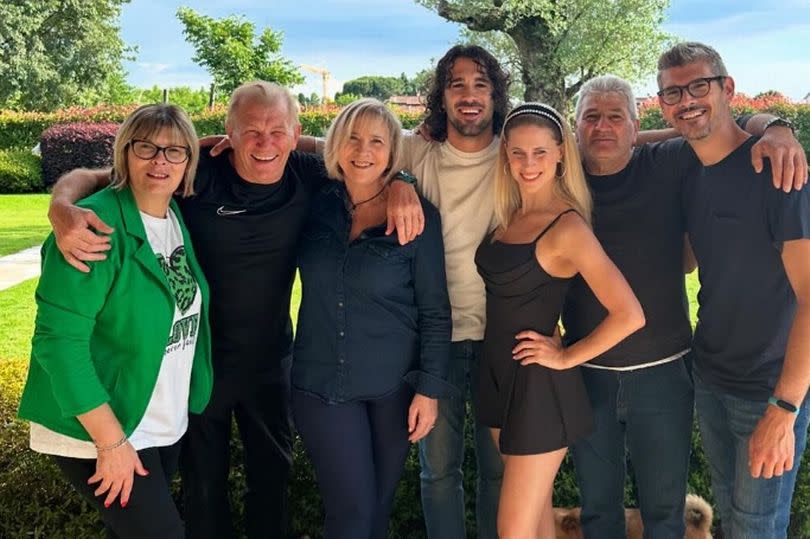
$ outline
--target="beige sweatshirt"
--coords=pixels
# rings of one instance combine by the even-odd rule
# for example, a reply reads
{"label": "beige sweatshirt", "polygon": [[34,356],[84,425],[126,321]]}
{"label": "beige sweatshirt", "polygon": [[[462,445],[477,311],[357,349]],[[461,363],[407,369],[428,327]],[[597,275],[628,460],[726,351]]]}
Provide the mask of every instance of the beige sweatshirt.
{"label": "beige sweatshirt", "polygon": [[418,179],[417,187],[421,194],[437,207],[441,214],[449,295],[452,309],[453,341],[483,339],[485,323],[485,291],[483,282],[476,270],[474,259],[476,249],[489,231],[494,228],[494,170],[498,148],[498,137],[483,151],[472,153],[459,151],[447,142],[426,142],[419,135],[405,134],[403,167],[411,171]]}

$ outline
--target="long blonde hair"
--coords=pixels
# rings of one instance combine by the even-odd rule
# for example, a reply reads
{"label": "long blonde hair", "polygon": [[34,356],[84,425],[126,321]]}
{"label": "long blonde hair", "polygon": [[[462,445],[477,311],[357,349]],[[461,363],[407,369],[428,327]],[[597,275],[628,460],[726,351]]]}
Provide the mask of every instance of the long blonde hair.
{"label": "long blonde hair", "polygon": [[522,125],[534,125],[550,129],[557,144],[562,144],[562,158],[554,182],[554,192],[580,214],[586,222],[591,223],[592,201],[583,170],[580,157],[573,133],[561,115],[547,104],[530,102],[517,106],[507,116],[500,137],[500,144],[495,173],[495,211],[498,230],[504,231],[508,227],[517,209],[521,207],[522,201],[518,186],[510,171],[506,146],[510,131],[515,127]]}

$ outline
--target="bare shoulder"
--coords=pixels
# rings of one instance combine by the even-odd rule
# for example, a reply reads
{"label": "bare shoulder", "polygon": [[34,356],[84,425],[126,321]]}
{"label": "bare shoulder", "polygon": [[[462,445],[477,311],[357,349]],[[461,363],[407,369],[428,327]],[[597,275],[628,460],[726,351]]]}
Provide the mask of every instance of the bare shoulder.
{"label": "bare shoulder", "polygon": [[548,231],[545,238],[546,248],[567,250],[570,248],[578,249],[581,245],[581,243],[589,241],[594,236],[591,227],[579,213],[575,211],[568,211],[559,216],[557,221]]}

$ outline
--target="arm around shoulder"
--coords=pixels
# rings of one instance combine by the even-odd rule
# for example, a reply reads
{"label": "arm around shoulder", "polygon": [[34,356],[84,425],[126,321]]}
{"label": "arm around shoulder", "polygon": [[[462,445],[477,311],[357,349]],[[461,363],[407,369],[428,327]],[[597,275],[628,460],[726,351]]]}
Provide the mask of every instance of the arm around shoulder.
{"label": "arm around shoulder", "polygon": [[58,248],[70,265],[82,272],[89,272],[89,267],[84,262],[101,260],[105,258],[104,252],[110,249],[110,239],[108,235],[113,233],[113,229],[91,210],[77,207],[74,203],[110,184],[110,169],[91,170],[87,169],[76,169],[62,176],[54,187],[48,212],[48,216],[54,231]]}

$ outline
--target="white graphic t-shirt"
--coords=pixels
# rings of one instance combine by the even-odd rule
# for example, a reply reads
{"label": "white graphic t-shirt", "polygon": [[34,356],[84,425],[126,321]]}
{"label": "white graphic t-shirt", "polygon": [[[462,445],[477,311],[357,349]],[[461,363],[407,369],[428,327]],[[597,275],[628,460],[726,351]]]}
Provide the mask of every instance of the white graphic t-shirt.
{"label": "white graphic t-shirt", "polygon": [[[137,450],[171,445],[178,441],[186,431],[188,420],[188,403],[191,372],[201,313],[201,297],[198,286],[189,268],[181,230],[174,212],[170,208],[166,219],[157,218],[140,212],[148,240],[169,283],[175,298],[175,311],[171,329],[156,383],[143,418],[129,438],[131,445]],[[33,450],[43,453],[76,458],[96,458],[97,454],[94,443],[75,439],[52,431],[41,425],[31,422],[30,446]]]}

